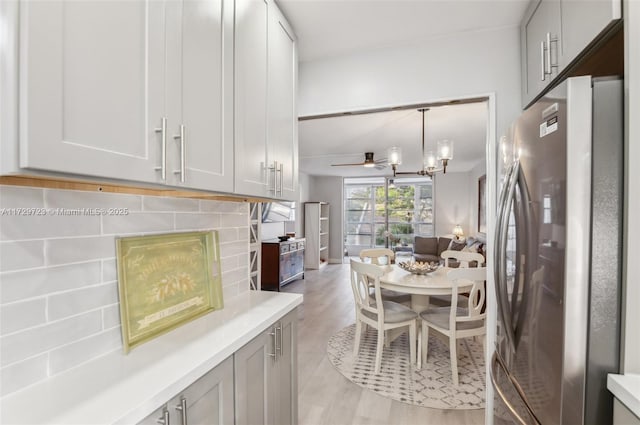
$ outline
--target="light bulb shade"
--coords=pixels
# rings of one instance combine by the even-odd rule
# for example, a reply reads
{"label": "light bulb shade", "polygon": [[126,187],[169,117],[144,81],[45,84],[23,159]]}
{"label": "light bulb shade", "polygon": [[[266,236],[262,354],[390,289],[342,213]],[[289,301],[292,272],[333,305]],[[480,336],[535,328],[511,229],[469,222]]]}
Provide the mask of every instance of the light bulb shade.
{"label": "light bulb shade", "polygon": [[459,224],[455,226],[453,230],[453,235],[457,237],[458,238],[460,238],[464,236],[464,233],[462,228]]}
{"label": "light bulb shade", "polygon": [[453,141],[445,139],[446,140],[441,140],[437,142],[437,160],[451,160],[453,157]]}
{"label": "light bulb shade", "polygon": [[402,164],[402,152],[400,147],[395,147],[395,146],[387,149],[387,157],[389,165],[398,165]]}
{"label": "light bulb shade", "polygon": [[435,169],[437,164],[436,154],[432,151],[428,151],[425,155],[424,160],[424,167],[427,169]]}

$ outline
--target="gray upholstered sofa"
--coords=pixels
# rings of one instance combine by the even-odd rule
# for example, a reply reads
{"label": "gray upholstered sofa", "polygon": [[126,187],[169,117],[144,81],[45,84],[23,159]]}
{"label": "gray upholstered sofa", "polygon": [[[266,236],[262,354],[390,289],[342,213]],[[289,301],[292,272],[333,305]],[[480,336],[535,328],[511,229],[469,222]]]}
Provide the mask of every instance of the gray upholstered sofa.
{"label": "gray upholstered sofa", "polygon": [[416,261],[439,262],[440,260],[440,254],[444,251],[448,249],[451,239],[446,237],[427,237],[415,236],[414,238],[413,255]]}
{"label": "gray upholstered sofa", "polygon": [[[470,237],[463,241],[451,243],[452,239],[447,237],[426,237],[414,236],[414,257],[416,261],[441,262],[441,252],[448,250],[463,250],[465,247],[481,254],[486,258],[486,245],[482,240],[472,237]],[[451,267],[457,267],[457,262],[455,260],[448,262]],[[469,264],[472,267],[476,267],[475,261]]]}

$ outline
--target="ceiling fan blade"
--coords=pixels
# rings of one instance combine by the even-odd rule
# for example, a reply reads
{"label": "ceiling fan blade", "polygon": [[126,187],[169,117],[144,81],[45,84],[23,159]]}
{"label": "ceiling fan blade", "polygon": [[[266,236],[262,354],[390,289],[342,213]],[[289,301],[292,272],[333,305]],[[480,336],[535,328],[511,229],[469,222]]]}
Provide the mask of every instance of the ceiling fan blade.
{"label": "ceiling fan blade", "polygon": [[377,164],[373,167],[376,168],[374,169],[381,170],[387,167],[387,164],[385,163],[375,163]]}
{"label": "ceiling fan blade", "polygon": [[362,163],[351,163],[335,164],[331,164],[331,166],[360,166],[364,165],[364,162],[360,162]]}

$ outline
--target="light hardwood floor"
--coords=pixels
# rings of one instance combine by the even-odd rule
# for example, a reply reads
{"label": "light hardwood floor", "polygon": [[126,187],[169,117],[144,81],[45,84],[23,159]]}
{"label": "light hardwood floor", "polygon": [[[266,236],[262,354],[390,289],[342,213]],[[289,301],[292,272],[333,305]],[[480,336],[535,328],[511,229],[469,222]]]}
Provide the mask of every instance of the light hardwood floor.
{"label": "light hardwood floor", "polygon": [[305,270],[305,279],[296,281],[284,287],[282,292],[304,293],[304,301],[300,309],[300,321],[298,329],[299,397],[299,425],[385,424],[420,425],[443,424],[484,424],[484,410],[442,410],[419,407],[392,400],[378,395],[371,391],[363,389],[342,376],[330,363],[326,354],[326,345],[329,338],[339,330],[353,323],[355,314],[353,297],[350,286],[347,264],[331,264],[318,271]]}

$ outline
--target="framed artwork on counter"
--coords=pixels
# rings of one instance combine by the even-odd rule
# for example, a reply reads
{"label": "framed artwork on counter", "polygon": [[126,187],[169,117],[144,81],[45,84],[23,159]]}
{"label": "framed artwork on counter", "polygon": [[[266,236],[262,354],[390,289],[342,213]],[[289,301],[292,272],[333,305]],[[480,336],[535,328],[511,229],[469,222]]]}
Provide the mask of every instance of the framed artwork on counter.
{"label": "framed artwork on counter", "polygon": [[478,180],[478,224],[477,231],[480,233],[486,234],[486,175],[482,175]]}

